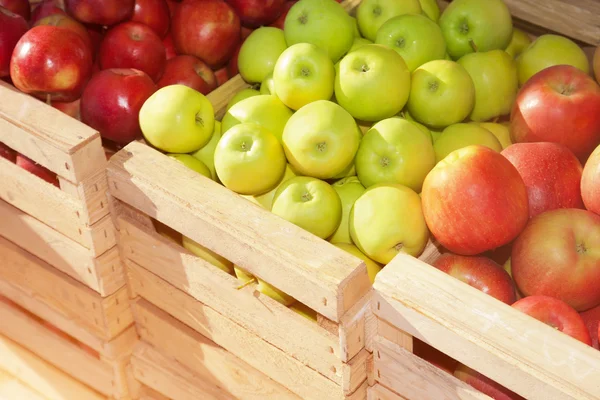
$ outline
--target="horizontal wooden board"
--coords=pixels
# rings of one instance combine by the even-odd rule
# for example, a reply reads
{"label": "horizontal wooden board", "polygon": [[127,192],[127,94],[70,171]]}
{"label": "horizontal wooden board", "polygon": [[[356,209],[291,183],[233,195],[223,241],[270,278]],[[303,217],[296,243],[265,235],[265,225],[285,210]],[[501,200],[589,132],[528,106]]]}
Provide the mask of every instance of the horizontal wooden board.
{"label": "horizontal wooden board", "polygon": [[108,187],[105,168],[102,168],[92,176],[79,183],[75,184],[59,177],[60,188],[65,192],[69,194],[83,203],[84,219],[91,225],[95,223],[105,216],[109,214],[109,209],[107,197]]}
{"label": "horizontal wooden board", "polygon": [[368,393],[367,400],[404,400],[406,399],[392,391],[388,389],[382,385],[378,383],[368,388]]}
{"label": "horizontal wooden board", "polygon": [[48,399],[13,376],[4,371],[0,370],[0,399],[5,400],[48,400]]}
{"label": "horizontal wooden board", "polygon": [[165,396],[148,387],[149,386],[142,386],[141,390],[140,391],[139,400],[170,400]]}

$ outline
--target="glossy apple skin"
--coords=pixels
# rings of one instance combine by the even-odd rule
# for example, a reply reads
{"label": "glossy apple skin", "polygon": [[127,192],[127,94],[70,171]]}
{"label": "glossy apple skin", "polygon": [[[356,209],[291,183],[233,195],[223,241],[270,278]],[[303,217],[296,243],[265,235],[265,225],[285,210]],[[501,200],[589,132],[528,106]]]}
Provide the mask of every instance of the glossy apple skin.
{"label": "glossy apple skin", "polygon": [[487,377],[463,364],[459,364],[454,372],[454,376],[460,380],[466,383],[495,400],[525,400],[524,398],[513,392]]}
{"label": "glossy apple skin", "polygon": [[473,287],[509,305],[516,301],[516,292],[514,284],[509,274],[499,265],[490,259],[485,257],[477,256],[462,256],[450,253],[445,253],[438,258],[432,265],[436,268]]}
{"label": "glossy apple skin", "polygon": [[113,25],[128,19],[133,15],[135,0],[64,0],[66,8],[68,14],[73,16],[79,21],[87,24],[104,25],[108,26]]}
{"label": "glossy apple skin", "polygon": [[600,215],[600,146],[598,146],[592,153],[585,163],[582,174],[581,185],[580,183],[582,198],[586,209]]}
{"label": "glossy apple skin", "polygon": [[566,303],[558,299],[548,296],[528,296],[514,303],[512,307],[519,310],[540,321],[586,344],[591,346],[591,339],[586,326],[581,316],[570,306]]}
{"label": "glossy apple skin", "polygon": [[10,69],[11,78],[14,84],[19,90],[45,100],[49,97],[53,101],[61,101],[70,102],[79,98],[91,75],[92,69],[92,55],[88,46],[79,35],[70,30],[51,26],[38,26],[32,28],[23,35],[15,47],[11,60]]}
{"label": "glossy apple skin", "polygon": [[89,49],[91,54],[94,55],[94,50],[92,42],[90,36],[86,27],[74,19],[67,15],[59,14],[52,14],[41,19],[36,22],[35,26],[43,25],[54,26],[61,28],[69,29],[80,36],[84,41]]}
{"label": "glossy apple skin", "polygon": [[574,209],[556,209],[539,215],[531,219],[527,226],[514,243],[511,256],[512,276],[518,288],[525,296],[540,295],[555,297],[565,302],[578,311],[584,311],[600,304],[600,255],[597,251],[600,246],[600,216],[586,210]]}
{"label": "glossy apple skin", "polygon": [[251,28],[256,28],[264,25],[268,25],[275,21],[279,17],[283,10],[285,0],[226,0],[227,2],[234,10],[239,17],[242,25]]}
{"label": "glossy apple skin", "polygon": [[187,54],[196,56],[205,62],[214,70],[218,69],[225,65],[235,50],[240,41],[240,20],[231,7],[222,0],[185,0],[177,8],[172,20],[172,32],[174,44],[178,54]]}
{"label": "glossy apple skin", "polygon": [[29,27],[25,19],[20,15],[12,12],[0,6],[0,77],[5,77],[10,75],[10,62],[13,51],[18,41],[27,31]]}
{"label": "glossy apple skin", "polygon": [[72,102],[52,102],[51,106],[74,118],[81,121],[80,104],[80,98]]}
{"label": "glossy apple skin", "polygon": [[34,26],[39,20],[47,16],[56,14],[63,15],[67,15],[65,8],[64,0],[45,0],[38,4],[33,10],[31,14],[30,22],[30,26]]}
{"label": "glossy apple skin", "polygon": [[509,146],[501,152],[516,168],[523,179],[527,188],[529,204],[529,214],[531,218],[543,212],[560,208],[584,208],[580,186],[583,168],[576,156],[566,147],[557,143],[545,142],[536,142],[534,143],[517,143]]}
{"label": "glossy apple skin", "polygon": [[501,154],[484,146],[476,145],[466,147],[453,152],[435,166],[425,178],[421,194],[423,211],[428,226],[431,232],[446,249],[459,255],[476,255],[510,243],[524,228],[529,218],[527,193],[525,185],[516,168]]}
{"label": "glossy apple skin", "polygon": [[218,86],[220,86],[227,82],[230,78],[227,67],[224,67],[215,71],[214,71]]}
{"label": "glossy apple skin", "polygon": [[3,7],[16,14],[22,16],[25,21],[29,21],[31,14],[31,8],[28,0],[0,0],[0,7]]}
{"label": "glossy apple skin", "polygon": [[173,43],[172,36],[169,32],[164,38],[163,40],[163,44],[165,48],[166,53],[166,59],[167,61],[177,56],[177,54]]}
{"label": "glossy apple skin", "polygon": [[17,162],[16,161],[17,152],[12,149],[6,145],[4,143],[0,142],[0,157],[4,158],[12,162],[13,163]]}
{"label": "glossy apple skin", "polygon": [[574,67],[567,65],[559,65],[544,69],[529,79],[519,92],[511,113],[511,123],[510,130],[513,143],[528,142],[553,142],[565,145],[584,163],[590,154],[600,142],[600,87],[589,75]]}
{"label": "glossy apple skin", "polygon": [[203,94],[207,94],[217,88],[217,80],[213,71],[202,61],[195,57],[187,55],[180,55],[171,59],[167,62],[164,74],[157,84],[158,88],[175,84],[182,84],[198,91]]}
{"label": "glossy apple skin", "polygon": [[23,155],[18,153],[16,157],[16,164],[22,168],[37,176],[47,182],[57,187],[59,187],[58,179],[56,173],[53,172]]}
{"label": "glossy apple skin", "polygon": [[284,25],[285,19],[290,9],[297,1],[298,0],[289,0],[284,3],[280,16],[268,26],[275,27],[276,27],[280,29],[284,29]]}
{"label": "glossy apple skin", "polygon": [[148,75],[141,71],[132,69],[108,69],[100,72],[91,79],[84,92],[81,99],[81,116],[82,122],[99,131],[102,137],[119,144],[126,144],[142,136],[138,118],[140,110],[143,104],[157,89],[156,85]]}
{"label": "glossy apple skin", "polygon": [[166,0],[135,0],[133,15],[131,21],[145,24],[151,28],[159,37],[164,38],[169,30],[170,24],[170,10]]}
{"label": "glossy apple skin", "polygon": [[107,32],[99,50],[99,55],[100,65],[102,69],[116,68],[132,68],[140,70],[147,74],[152,78],[154,82],[157,82],[163,74],[166,63],[166,51],[161,39],[151,28],[143,24],[135,22],[124,22],[112,28]]}
{"label": "glossy apple skin", "polygon": [[599,336],[600,322],[600,305],[596,307],[586,311],[579,313],[586,325],[591,338],[592,344],[593,347],[600,350]]}

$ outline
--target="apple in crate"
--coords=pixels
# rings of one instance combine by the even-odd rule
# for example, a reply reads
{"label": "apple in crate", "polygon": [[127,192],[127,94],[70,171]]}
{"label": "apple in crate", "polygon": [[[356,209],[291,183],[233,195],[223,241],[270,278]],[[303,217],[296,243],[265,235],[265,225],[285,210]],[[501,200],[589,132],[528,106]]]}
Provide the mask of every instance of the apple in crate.
{"label": "apple in crate", "polygon": [[244,270],[240,267],[236,265],[234,268],[235,275],[242,284],[242,285],[246,285],[253,282],[257,282],[256,290],[265,295],[277,301],[285,306],[289,306],[295,303],[297,301],[295,299],[287,294],[264,281],[258,278]]}
{"label": "apple in crate", "polygon": [[53,107],[74,118],[81,121],[80,98],[72,102],[52,102],[52,107]]}
{"label": "apple in crate", "polygon": [[524,398],[506,388],[475,370],[459,363],[454,371],[454,376],[460,380],[468,384],[482,393],[495,400],[525,400]]}
{"label": "apple in crate", "polygon": [[226,83],[230,78],[230,77],[227,66],[226,66],[219,69],[213,71],[217,80],[217,85],[220,86]]}
{"label": "apple in crate", "polygon": [[600,216],[586,210],[576,209],[557,209],[540,214],[532,219],[513,245],[511,256],[512,275],[520,291],[526,296],[539,295],[552,296],[565,302],[578,311],[583,311],[600,305],[600,254],[596,250],[600,245]]}
{"label": "apple in crate", "polygon": [[113,25],[123,21],[131,17],[134,11],[135,0],[64,0],[68,14],[74,17],[79,21],[87,24],[91,24],[107,26]]}
{"label": "apple in crate", "polygon": [[350,213],[355,202],[364,192],[366,189],[355,175],[338,180],[332,184],[333,189],[336,191],[342,203],[342,218],[339,226],[331,237],[327,238],[331,243],[338,244],[353,244],[350,234],[349,227],[349,221]]}
{"label": "apple in crate", "polygon": [[164,38],[169,30],[170,24],[170,11],[166,0],[135,0],[135,2],[133,14],[130,21],[142,23],[150,27],[159,37]]}
{"label": "apple in crate", "polygon": [[[281,54],[286,50],[287,46],[283,32],[281,29],[270,27],[261,27],[252,32],[239,49],[237,60],[237,69],[244,80],[249,83],[261,83],[268,75],[272,73]],[[236,59],[235,54],[232,60]],[[231,76],[236,75],[230,73]]]}
{"label": "apple in crate", "polygon": [[12,12],[21,16],[24,20],[29,21],[30,18],[31,8],[28,0],[0,0],[0,8],[4,8]]}
{"label": "apple in crate", "polygon": [[584,166],[580,185],[582,198],[586,209],[600,215],[600,146],[598,146],[592,153],[586,162]]}
{"label": "apple in crate", "polygon": [[0,142],[0,157],[4,158],[14,163],[16,162],[17,152],[12,149],[6,145],[4,143]]}
{"label": "apple in crate", "polygon": [[436,163],[442,160],[451,153],[462,148],[472,145],[480,145],[485,146],[499,153],[502,149],[500,142],[492,132],[478,124],[474,123],[458,123],[449,126],[444,129],[433,145],[436,157]]}
{"label": "apple in crate", "polygon": [[532,77],[521,89],[514,104],[511,114],[511,135],[513,142],[553,142],[565,145],[584,163],[587,158],[600,142],[600,86],[586,73],[570,65],[558,65],[544,69]]}
{"label": "apple in crate", "polygon": [[194,56],[184,55],[180,55],[170,59],[166,63],[165,71],[156,85],[160,88],[171,85],[180,84],[187,86],[203,94],[207,94],[217,88],[217,80],[214,73],[207,64]]}
{"label": "apple in crate", "polygon": [[286,0],[283,5],[281,12],[278,18],[272,22],[269,26],[281,29],[282,29],[283,31],[284,27],[285,20],[289,11],[294,4],[299,0]]}
{"label": "apple in crate", "polygon": [[123,145],[142,137],[138,115],[143,104],[156,90],[156,86],[147,74],[141,71],[132,69],[107,69],[95,74],[86,87],[81,99],[81,121],[99,131],[102,137]]}
{"label": "apple in crate", "polygon": [[53,172],[20,153],[17,153],[15,163],[22,168],[37,176],[47,182],[59,188],[59,182],[56,173]]}
{"label": "apple in crate", "polygon": [[13,51],[20,38],[28,31],[29,27],[25,19],[21,16],[6,9],[7,8],[0,7],[0,77],[8,77],[10,74],[10,62]]}
{"label": "apple in crate", "polygon": [[80,97],[92,73],[92,55],[88,46],[82,38],[73,31],[53,26],[38,26],[32,28],[23,35],[14,49],[10,66],[10,75],[14,84],[19,90],[45,100],[70,102]]}
{"label": "apple in crate", "polygon": [[593,67],[594,75],[595,77],[597,82],[600,83],[600,47],[597,47],[594,53],[593,60]]}
{"label": "apple in crate", "polygon": [[226,67],[227,73],[228,75],[233,77],[239,73],[239,68],[238,63],[239,53],[241,49],[241,45],[238,45],[238,46],[232,56],[228,62]]}
{"label": "apple in crate", "polygon": [[333,243],[335,246],[364,261],[366,266],[368,275],[371,283],[374,283],[376,276],[383,268],[381,264],[374,261],[367,256],[357,247],[351,243]]}
{"label": "apple in crate", "polygon": [[284,10],[284,6],[285,0],[226,0],[227,2],[234,10],[239,17],[242,25],[251,28],[257,28],[261,26],[268,25],[276,20]]}
{"label": "apple in crate", "polygon": [[210,179],[212,179],[211,171],[202,161],[195,157],[189,154],[168,154],[169,157],[176,160],[190,169]]}
{"label": "apple in crate", "polygon": [[598,328],[600,328],[600,305],[591,309],[581,312],[580,315],[587,327],[592,340],[592,346],[600,350],[600,345],[598,333]]}
{"label": "apple in crate", "polygon": [[419,0],[363,0],[360,4],[356,11],[356,17],[359,30],[363,37],[374,42],[380,28],[389,20],[397,16],[407,14],[421,14],[422,10],[421,5]]}
{"label": "apple in crate", "polygon": [[525,32],[517,28],[513,28],[513,31],[510,43],[505,50],[515,61],[517,57],[530,45],[532,41],[529,35]]}
{"label": "apple in crate", "polygon": [[164,37],[163,42],[163,44],[165,48],[167,61],[176,56],[177,55],[173,42],[172,36],[170,32]]}
{"label": "apple in crate", "polygon": [[84,41],[90,50],[93,56],[94,54],[94,48],[90,36],[86,27],[79,22],[72,18],[66,15],[60,14],[52,14],[41,19],[36,22],[35,26],[43,25],[54,26],[71,30],[80,36]]}
{"label": "apple in crate", "polygon": [[490,131],[497,138],[501,145],[503,149],[504,149],[513,144],[511,140],[510,131],[510,123],[508,122],[497,123],[493,122],[483,122],[478,125]]}
{"label": "apple in crate", "polygon": [[55,14],[66,15],[64,0],[45,0],[37,4],[33,10],[31,15],[30,24],[32,27],[37,21],[47,16]]}

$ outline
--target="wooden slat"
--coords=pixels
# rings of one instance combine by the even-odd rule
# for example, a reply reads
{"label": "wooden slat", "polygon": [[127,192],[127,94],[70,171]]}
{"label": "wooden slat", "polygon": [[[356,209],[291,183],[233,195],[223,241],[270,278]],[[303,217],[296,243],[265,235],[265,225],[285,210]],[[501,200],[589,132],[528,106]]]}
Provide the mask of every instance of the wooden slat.
{"label": "wooden slat", "polygon": [[108,169],[109,187],[112,195],[198,242],[302,302],[321,314],[337,322],[371,287],[364,262],[357,258],[260,207],[256,206],[222,186],[196,173],[185,166],[149,147],[138,143],[132,143],[111,158]]}
{"label": "wooden slat", "polygon": [[251,86],[244,81],[240,74],[238,74],[232,78],[208,95],[207,97],[213,106],[216,119],[221,120],[226,111],[226,107],[231,98],[236,94],[242,90]]}
{"label": "wooden slat", "polygon": [[139,400],[170,400],[165,396],[146,386],[143,386],[140,391],[140,393]]}
{"label": "wooden slat", "polygon": [[405,400],[403,397],[392,391],[380,384],[376,384],[370,388],[369,386],[367,400]]}
{"label": "wooden slat", "polygon": [[0,399],[5,400],[48,400],[47,398],[42,396],[39,392],[35,391],[13,376],[0,369]]}
{"label": "wooden slat", "polygon": [[300,398],[292,393],[287,389],[252,367],[229,352],[172,317],[144,300],[140,300],[135,303],[134,312],[138,329],[142,340],[148,343],[163,354],[176,360],[192,370],[193,372],[205,377],[206,381],[227,391],[232,397],[244,399],[255,399],[260,400],[269,398],[281,400],[288,399],[300,400]]}
{"label": "wooden slat", "polygon": [[352,307],[342,318],[338,327],[338,333],[341,349],[342,361],[347,362],[354,357],[365,348],[365,344],[368,337],[367,328],[367,321],[372,314],[370,299],[371,299],[371,290],[365,296]]}
{"label": "wooden slat", "polygon": [[536,320],[485,294],[410,256],[398,255],[376,278],[373,302],[375,315],[401,329],[523,396],[531,400],[570,399],[597,399],[600,392],[600,352]]}
{"label": "wooden slat", "polygon": [[107,198],[108,187],[105,168],[102,168],[96,173],[82,182],[77,184],[72,183],[59,177],[59,181],[61,189],[75,198],[79,199],[83,204],[84,219],[90,224],[93,224],[109,213],[109,208]]}
{"label": "wooden slat", "polygon": [[353,358],[346,364],[343,365],[343,379],[342,386],[345,394],[350,395],[354,393],[367,381],[368,369],[372,355],[371,353],[364,349],[363,349]]}

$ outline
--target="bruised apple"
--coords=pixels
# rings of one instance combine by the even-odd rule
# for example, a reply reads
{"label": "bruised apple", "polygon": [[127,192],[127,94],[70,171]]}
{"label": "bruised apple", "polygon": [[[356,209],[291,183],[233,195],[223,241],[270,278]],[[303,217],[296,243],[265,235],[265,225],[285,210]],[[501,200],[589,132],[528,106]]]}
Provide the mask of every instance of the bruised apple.
{"label": "bruised apple", "polygon": [[179,55],[167,61],[164,73],[160,80],[157,83],[159,88],[170,85],[177,84],[182,84],[194,89],[203,94],[207,94],[217,88],[217,80],[213,71],[204,62],[193,56],[185,55]]}

